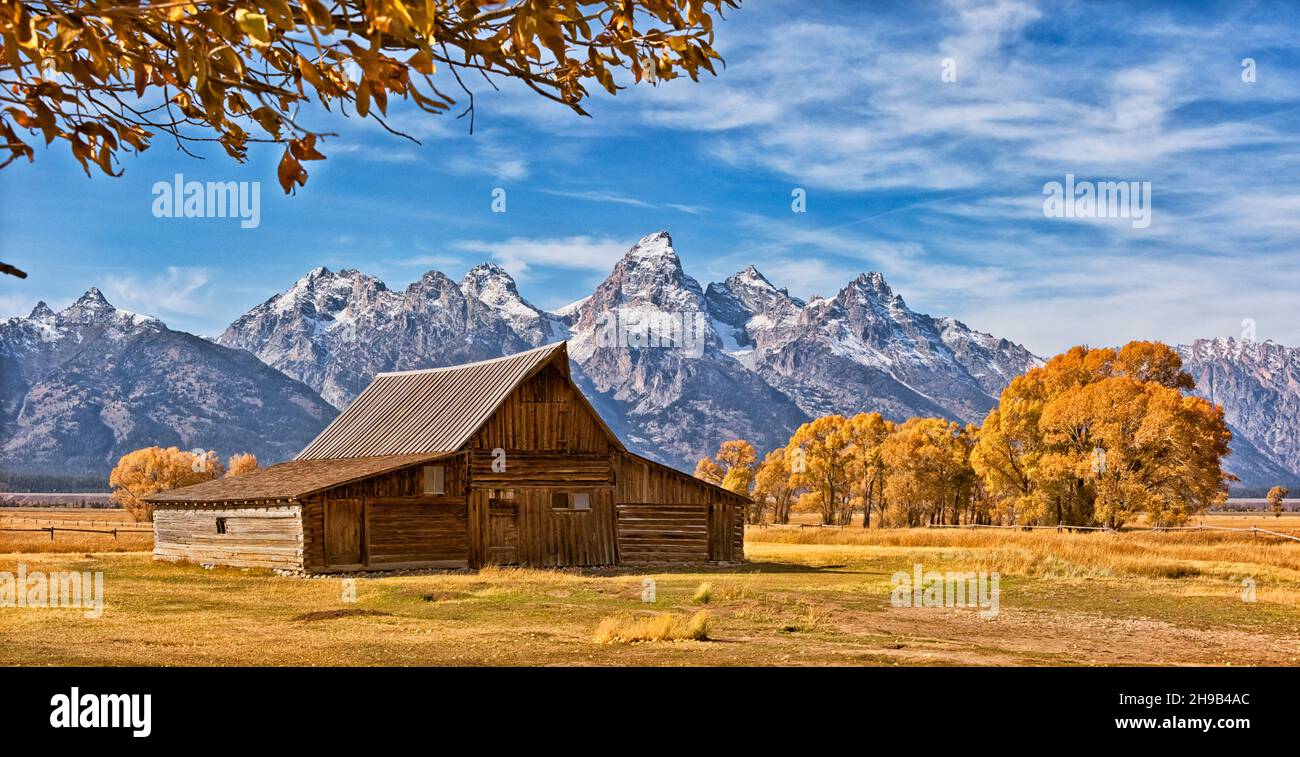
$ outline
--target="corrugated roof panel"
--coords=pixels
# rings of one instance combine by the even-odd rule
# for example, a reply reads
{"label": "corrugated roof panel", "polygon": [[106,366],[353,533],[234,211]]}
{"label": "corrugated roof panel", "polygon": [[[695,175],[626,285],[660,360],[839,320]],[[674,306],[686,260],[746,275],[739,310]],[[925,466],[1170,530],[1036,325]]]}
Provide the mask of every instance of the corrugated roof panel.
{"label": "corrugated roof panel", "polygon": [[418,371],[379,374],[368,388],[312,442],[296,458],[302,460],[445,452],[455,451],[468,441],[518,384],[557,354],[567,359],[565,342],[560,342],[506,357],[464,365]]}

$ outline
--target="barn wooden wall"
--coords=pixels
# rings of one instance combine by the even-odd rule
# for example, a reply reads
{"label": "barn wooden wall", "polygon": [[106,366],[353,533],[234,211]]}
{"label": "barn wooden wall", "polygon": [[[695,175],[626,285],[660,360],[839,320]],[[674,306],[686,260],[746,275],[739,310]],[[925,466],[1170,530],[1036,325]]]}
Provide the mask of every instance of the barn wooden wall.
{"label": "barn wooden wall", "polygon": [[743,560],[744,499],[718,491],[686,474],[627,455],[618,455],[616,462],[617,485],[615,491],[618,550],[623,564],[688,563],[715,560],[731,562]]}
{"label": "barn wooden wall", "polygon": [[[502,556],[510,551],[499,549],[508,542],[513,545],[513,563],[533,567],[617,565],[618,558],[614,521],[613,493],[611,487],[599,488],[568,487],[562,488],[515,488],[513,531],[506,540],[501,538],[510,527],[505,517],[493,518],[489,508],[489,490],[476,489],[471,493],[469,507],[471,564],[489,564],[509,561]],[[555,491],[586,492],[590,497],[590,511],[552,509],[551,496]]]}
{"label": "barn wooden wall", "polygon": [[303,547],[305,566],[309,571],[326,571],[330,569],[325,558],[325,504],[327,500],[358,499],[361,503],[363,523],[363,560],[371,567],[393,568],[403,566],[454,567],[468,564],[469,552],[466,494],[468,489],[466,460],[463,455],[436,461],[445,467],[444,496],[423,496],[422,466],[414,466],[330,490],[303,502]]}
{"label": "barn wooden wall", "polygon": [[[155,538],[154,557],[158,559],[220,564],[241,567],[252,567],[297,569],[303,560],[304,538],[300,507],[296,505],[204,506],[184,506],[160,504],[155,507],[154,516]],[[217,518],[226,518],[226,534],[217,533]]]}
{"label": "barn wooden wall", "polygon": [[608,437],[594,415],[576,394],[577,390],[557,365],[552,364],[519,386],[503,403],[469,443],[470,447],[485,450],[500,448],[505,450],[554,451],[585,453],[609,453],[612,448]]}

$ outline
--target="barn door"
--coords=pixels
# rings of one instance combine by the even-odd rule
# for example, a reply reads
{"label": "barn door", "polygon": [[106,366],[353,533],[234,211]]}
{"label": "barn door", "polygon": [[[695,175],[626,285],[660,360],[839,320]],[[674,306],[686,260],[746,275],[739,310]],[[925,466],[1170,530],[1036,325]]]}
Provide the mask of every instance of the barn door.
{"label": "barn door", "polygon": [[356,566],[363,564],[363,508],[361,499],[338,499],[325,501],[325,545],[326,565],[331,566]]}
{"label": "barn door", "polygon": [[487,562],[491,564],[504,565],[516,564],[518,560],[518,507],[515,500],[494,497],[489,499],[488,522]]}
{"label": "barn door", "polygon": [[733,562],[734,556],[734,543],[733,539],[734,521],[736,510],[734,503],[727,501],[712,501],[709,506],[709,561]]}

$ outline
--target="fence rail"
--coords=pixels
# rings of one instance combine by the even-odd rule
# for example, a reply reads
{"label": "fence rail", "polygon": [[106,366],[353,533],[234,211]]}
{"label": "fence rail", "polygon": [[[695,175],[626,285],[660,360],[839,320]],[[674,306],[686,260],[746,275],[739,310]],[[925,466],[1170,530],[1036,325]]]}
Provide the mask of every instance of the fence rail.
{"label": "fence rail", "polygon": [[119,534],[136,533],[154,533],[152,528],[113,527],[97,528],[87,528],[79,524],[68,525],[26,526],[17,526],[6,523],[0,523],[0,532],[48,533],[52,542],[57,532],[93,533],[111,535],[116,540]]}

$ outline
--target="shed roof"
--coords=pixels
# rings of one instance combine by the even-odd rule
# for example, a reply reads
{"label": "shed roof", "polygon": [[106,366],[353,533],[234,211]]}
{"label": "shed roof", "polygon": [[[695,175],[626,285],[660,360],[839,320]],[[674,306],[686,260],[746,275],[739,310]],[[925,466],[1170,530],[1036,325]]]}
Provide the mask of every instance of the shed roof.
{"label": "shed roof", "polygon": [[[432,369],[378,374],[366,389],[296,457],[300,460],[458,451],[470,439],[517,386],[555,358],[561,359],[567,375],[567,349],[563,341],[508,356],[474,363]],[[609,436],[621,447],[612,431]]]}
{"label": "shed roof", "polygon": [[146,501],[157,503],[173,502],[191,503],[294,499],[337,486],[401,468],[447,457],[449,453],[378,456],[374,457],[299,460],[282,463],[238,476],[218,479],[145,497]]}

